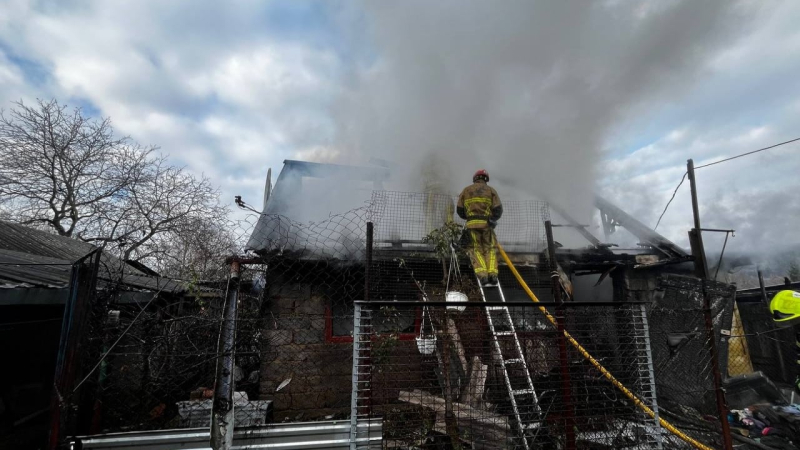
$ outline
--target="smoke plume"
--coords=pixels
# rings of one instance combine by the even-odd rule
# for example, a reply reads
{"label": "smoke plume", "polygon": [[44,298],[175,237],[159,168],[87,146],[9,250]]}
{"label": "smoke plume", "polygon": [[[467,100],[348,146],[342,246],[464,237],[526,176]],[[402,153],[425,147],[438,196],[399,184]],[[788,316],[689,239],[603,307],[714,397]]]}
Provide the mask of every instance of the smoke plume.
{"label": "smoke plume", "polygon": [[346,159],[364,161],[372,157],[394,162],[407,171],[400,178],[401,188],[420,192],[424,187],[423,175],[433,155],[445,164],[447,189],[454,194],[471,181],[471,175],[478,167],[487,169],[502,198],[542,198],[555,202],[582,218],[588,217],[597,164],[610,132],[638,109],[677,95],[702,72],[707,55],[741,31],[742,5],[729,1],[607,2],[466,2],[454,1],[364,2],[367,35],[360,53],[362,65],[355,69],[337,113],[340,123],[340,144]]}

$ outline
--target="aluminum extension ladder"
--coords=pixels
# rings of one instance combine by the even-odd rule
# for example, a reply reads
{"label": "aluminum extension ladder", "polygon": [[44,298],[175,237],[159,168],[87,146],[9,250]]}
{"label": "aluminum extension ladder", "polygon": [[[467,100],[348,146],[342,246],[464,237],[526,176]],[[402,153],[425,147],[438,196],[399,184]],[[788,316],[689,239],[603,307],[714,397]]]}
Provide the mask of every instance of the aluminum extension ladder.
{"label": "aluminum extension ladder", "polygon": [[[541,411],[538,398],[524,355],[509,308],[505,304],[496,306],[486,306],[486,314],[493,345],[493,355],[501,369],[513,412],[513,417],[515,426],[525,449],[530,450],[532,446],[532,441],[541,425]],[[478,281],[483,302],[489,304],[506,302],[499,280],[496,285],[484,286]],[[501,340],[514,342],[504,355]],[[500,302],[490,302],[487,298],[487,293],[495,297],[499,297]],[[521,410],[524,405],[528,411]],[[514,372],[514,377],[509,372]]]}

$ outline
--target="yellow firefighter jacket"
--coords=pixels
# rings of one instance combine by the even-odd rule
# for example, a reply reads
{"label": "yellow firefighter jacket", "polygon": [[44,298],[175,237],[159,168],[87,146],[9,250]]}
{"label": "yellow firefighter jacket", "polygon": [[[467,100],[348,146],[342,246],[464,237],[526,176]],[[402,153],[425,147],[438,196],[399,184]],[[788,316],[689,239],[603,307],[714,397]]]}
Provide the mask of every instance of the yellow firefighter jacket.
{"label": "yellow firefighter jacket", "polygon": [[494,189],[486,184],[486,182],[480,180],[464,188],[459,197],[457,205],[457,213],[461,218],[466,220],[466,227],[470,229],[479,229],[488,228],[490,220],[495,221],[501,217],[503,211],[501,202],[497,193]]}

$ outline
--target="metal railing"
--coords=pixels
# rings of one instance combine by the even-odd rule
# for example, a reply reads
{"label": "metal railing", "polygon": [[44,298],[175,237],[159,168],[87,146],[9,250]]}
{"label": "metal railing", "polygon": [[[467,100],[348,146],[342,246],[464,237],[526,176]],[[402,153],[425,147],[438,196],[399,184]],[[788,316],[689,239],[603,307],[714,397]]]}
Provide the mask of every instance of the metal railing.
{"label": "metal railing", "polygon": [[[358,336],[360,358],[354,361],[354,403],[360,418],[383,418],[383,448],[405,448],[446,443],[455,448],[581,448],[587,445],[649,449],[662,447],[662,431],[658,421],[646,415],[619,392],[605,377],[571,347],[564,356],[559,351],[560,332],[542,314],[538,307],[542,305],[563,321],[565,329],[647,406],[657,411],[653,365],[649,344],[649,333],[644,305],[631,303],[614,304],[548,303],[507,303],[503,305],[470,302],[454,305],[438,302],[356,302],[356,313],[361,323],[376,311],[391,310],[399,314],[409,310],[419,310],[429,319],[413,340],[400,340],[397,335],[376,333],[368,328],[361,329]],[[506,308],[514,326],[498,324],[492,329],[488,317],[499,307]],[[533,389],[519,391],[512,402],[505,377],[513,382],[531,377]],[[521,344],[522,357],[512,362],[504,356],[515,344],[515,340]],[[363,365],[368,365],[368,383],[358,379],[365,376]],[[499,351],[492,344],[492,334],[497,338]]]}

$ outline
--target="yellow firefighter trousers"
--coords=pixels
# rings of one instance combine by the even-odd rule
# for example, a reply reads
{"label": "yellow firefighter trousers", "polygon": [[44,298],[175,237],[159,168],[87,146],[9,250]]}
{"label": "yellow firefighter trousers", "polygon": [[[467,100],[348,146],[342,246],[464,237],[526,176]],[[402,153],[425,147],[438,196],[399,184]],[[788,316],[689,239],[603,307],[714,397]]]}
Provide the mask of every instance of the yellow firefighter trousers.
{"label": "yellow firefighter trousers", "polygon": [[494,232],[490,227],[482,228],[467,229],[470,235],[471,243],[468,252],[476,275],[481,279],[485,279],[489,276],[498,274],[498,270],[496,254],[496,240]]}

